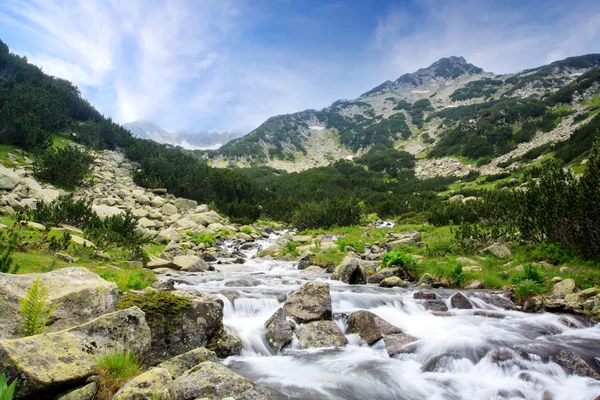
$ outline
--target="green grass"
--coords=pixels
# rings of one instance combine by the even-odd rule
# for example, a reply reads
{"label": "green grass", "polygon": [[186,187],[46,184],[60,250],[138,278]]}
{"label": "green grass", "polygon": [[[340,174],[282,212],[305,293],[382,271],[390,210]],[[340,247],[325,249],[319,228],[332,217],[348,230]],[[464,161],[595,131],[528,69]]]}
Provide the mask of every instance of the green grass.
{"label": "green grass", "polygon": [[99,357],[96,361],[96,368],[100,376],[98,394],[98,398],[110,398],[124,383],[137,375],[141,372],[141,364],[136,355],[128,351],[114,351],[116,352],[107,353]]}
{"label": "green grass", "polygon": [[[26,164],[24,156],[15,152],[20,148],[17,146],[6,144],[0,144],[0,162],[7,168],[13,168],[17,166],[21,166]],[[15,159],[14,161],[9,158],[10,153]]]}

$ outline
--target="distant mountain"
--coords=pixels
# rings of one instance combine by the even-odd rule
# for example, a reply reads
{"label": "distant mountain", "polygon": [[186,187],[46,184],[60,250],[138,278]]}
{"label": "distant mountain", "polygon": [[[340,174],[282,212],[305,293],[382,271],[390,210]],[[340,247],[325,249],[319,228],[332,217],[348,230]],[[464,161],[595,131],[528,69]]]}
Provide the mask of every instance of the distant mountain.
{"label": "distant mountain", "polygon": [[[591,100],[580,106],[578,102],[589,98],[595,100],[600,83],[584,74],[600,67],[600,53],[566,58],[546,65],[512,74],[499,75],[485,71],[462,58],[454,56],[440,59],[429,66],[401,76],[394,81],[387,81],[352,100],[339,100],[321,110],[309,110],[271,117],[248,135],[231,141],[219,149],[213,165],[229,165],[233,163],[244,166],[261,163],[290,171],[296,171],[329,164],[336,160],[356,157],[373,148],[393,148],[406,151],[422,159],[433,154],[473,156],[479,152],[489,158],[521,153],[530,149],[568,138],[577,128],[570,113],[596,113],[589,107],[596,102]],[[556,109],[556,102],[545,100],[564,89],[569,93],[569,85],[578,86],[578,97],[566,96],[571,103],[562,116]],[[540,129],[543,135],[531,141]],[[449,134],[459,124],[461,129]],[[490,115],[489,110],[497,110]]]}
{"label": "distant mountain", "polygon": [[184,131],[168,132],[154,122],[143,120],[137,120],[123,125],[124,128],[128,130],[135,136],[139,138],[152,140],[157,142],[181,147],[192,150],[203,149],[216,149],[234,139],[243,135],[243,132],[227,131],[201,131],[197,132],[191,131]]}

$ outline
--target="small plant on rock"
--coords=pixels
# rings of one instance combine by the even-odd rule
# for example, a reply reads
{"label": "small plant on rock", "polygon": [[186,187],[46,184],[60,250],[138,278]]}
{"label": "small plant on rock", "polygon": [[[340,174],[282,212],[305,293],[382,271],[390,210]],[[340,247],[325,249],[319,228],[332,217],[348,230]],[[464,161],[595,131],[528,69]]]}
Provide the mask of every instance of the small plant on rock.
{"label": "small plant on rock", "polygon": [[30,336],[43,333],[49,319],[58,306],[51,307],[48,303],[47,288],[39,285],[40,281],[39,277],[34,283],[21,303],[20,313],[22,318],[22,332],[24,336]]}
{"label": "small plant on rock", "polygon": [[17,379],[13,380],[13,381],[9,386],[8,384],[5,373],[0,374],[0,400],[12,400],[16,386],[17,382]]}
{"label": "small plant on rock", "polygon": [[547,289],[546,285],[540,283],[534,280],[530,279],[524,279],[517,284],[515,288],[515,295],[521,303],[530,298],[539,294],[544,293]]}
{"label": "small plant on rock", "polygon": [[111,353],[107,353],[103,355],[96,360],[96,366],[100,375],[98,395],[98,398],[110,398],[124,383],[140,373],[141,369],[141,364],[134,353],[127,351],[116,351]]}

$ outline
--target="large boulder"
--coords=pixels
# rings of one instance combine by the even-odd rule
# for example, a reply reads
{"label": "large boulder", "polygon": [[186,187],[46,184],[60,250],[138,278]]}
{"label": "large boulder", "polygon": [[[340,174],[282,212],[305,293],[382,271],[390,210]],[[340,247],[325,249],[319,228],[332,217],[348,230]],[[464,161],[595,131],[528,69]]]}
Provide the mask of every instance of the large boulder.
{"label": "large boulder", "polygon": [[563,298],[568,295],[574,293],[576,285],[574,279],[568,278],[554,284],[552,291],[552,297]]}
{"label": "large boulder", "polygon": [[455,294],[451,296],[450,301],[451,304],[453,308],[458,309],[472,309],[473,307],[472,303],[460,292],[456,292]]}
{"label": "large boulder", "polygon": [[162,205],[161,209],[161,213],[165,216],[170,216],[174,215],[178,213],[178,208],[175,206],[169,203],[165,203],[167,204]]}
{"label": "large boulder", "polygon": [[20,180],[20,178],[13,170],[0,165],[0,190],[10,191],[16,187]]}
{"label": "large boulder", "polygon": [[585,377],[594,378],[592,379],[600,380],[600,375],[584,360],[578,355],[574,353],[567,351],[561,351],[557,354],[550,358],[568,372],[568,373]]}
{"label": "large boulder", "polygon": [[227,327],[223,326],[222,329],[215,333],[207,345],[207,349],[213,351],[221,358],[227,358],[227,357],[240,354],[242,349],[242,341],[235,331]]}
{"label": "large boulder", "polygon": [[174,388],[174,383],[171,375],[166,369],[160,368],[152,368],[142,374],[135,377],[124,384],[112,398],[112,400],[141,400],[146,399],[167,400],[171,400],[175,399]]}
{"label": "large boulder", "polygon": [[196,201],[194,200],[187,199],[183,198],[179,198],[175,199],[174,204],[181,212],[186,212],[190,210],[195,209],[198,205]]}
{"label": "large boulder", "polygon": [[265,322],[265,337],[268,344],[275,353],[277,353],[288,343],[293,339],[293,327],[291,322],[287,320],[286,312],[280,308]]}
{"label": "large boulder", "polygon": [[45,331],[50,332],[56,331],[82,324],[102,315],[114,311],[117,300],[118,291],[115,283],[105,281],[97,275],[84,268],[71,267],[40,274],[0,274],[0,299],[2,299],[0,309],[0,338],[13,338],[19,335],[21,301],[38,278],[40,287],[46,287],[49,307],[57,307],[52,314]]}
{"label": "large boulder", "polygon": [[124,210],[119,208],[110,206],[102,205],[92,205],[92,208],[101,219],[105,219],[105,218],[117,215],[123,214]]}
{"label": "large boulder", "polygon": [[312,281],[306,283],[298,290],[288,297],[282,309],[296,321],[300,323],[305,323],[320,320],[331,320],[332,316],[332,306],[329,285],[325,283]]}
{"label": "large boulder", "polygon": [[314,253],[308,250],[307,250],[299,257],[298,262],[298,268],[299,270],[303,270],[312,264],[311,263],[312,257],[316,256],[315,255]]}
{"label": "large boulder", "polygon": [[310,348],[331,347],[341,347],[347,345],[347,340],[344,334],[338,325],[332,321],[315,321],[301,327],[297,334],[299,341],[299,348],[304,349]]}
{"label": "large boulder", "polygon": [[187,272],[201,272],[208,271],[209,267],[207,263],[201,258],[197,256],[193,255],[182,255],[174,258],[173,263],[177,269]]}
{"label": "large boulder", "polygon": [[512,254],[510,250],[506,245],[498,243],[495,243],[485,248],[478,253],[483,254],[491,254],[499,258],[505,258],[511,255]]}
{"label": "large boulder", "polygon": [[146,357],[148,364],[154,365],[173,357],[199,347],[205,347],[210,339],[221,329],[223,316],[223,301],[215,296],[202,293],[190,293],[183,291],[177,291],[171,292],[146,289],[143,294],[135,294],[131,293],[121,297],[116,308],[123,308],[133,306],[139,306],[146,314],[146,318],[152,333],[152,341],[151,348]]}
{"label": "large boulder", "polygon": [[390,288],[395,287],[406,287],[407,283],[400,278],[396,276],[392,276],[392,277],[385,278],[384,280],[380,282],[380,287]]}
{"label": "large boulder", "polygon": [[404,268],[400,267],[388,267],[382,269],[373,275],[368,278],[368,283],[372,283],[379,284],[387,278],[393,277],[397,277],[403,280],[412,280],[414,279]]}
{"label": "large boulder", "polygon": [[46,203],[50,203],[56,200],[60,197],[61,192],[59,190],[47,188],[45,189],[41,188],[41,189],[32,190],[30,193],[31,197],[37,200],[41,200]]}
{"label": "large boulder", "polygon": [[98,356],[107,352],[124,349],[143,355],[150,348],[151,334],[143,313],[138,307],[134,307],[104,315],[79,326],[56,332],[15,339],[0,340],[0,364],[9,381],[18,378],[16,397],[24,397],[38,392],[51,393],[56,390],[63,390],[81,385],[88,377],[96,372],[96,362]]}
{"label": "large boulder", "polygon": [[231,397],[237,400],[264,400],[277,398],[271,390],[259,386],[246,379],[232,371],[223,365],[212,362],[206,361],[192,368],[174,381],[175,389],[175,395],[177,400],[215,399],[220,399]]}
{"label": "large boulder", "polygon": [[335,271],[332,276],[332,280],[333,279],[339,280],[349,284],[366,284],[367,282],[366,272],[365,271],[360,264],[360,259],[353,257],[345,257],[341,264],[336,267]]}
{"label": "large boulder", "polygon": [[209,211],[207,212],[192,214],[191,220],[206,227],[212,224],[221,223],[225,222],[224,218],[214,211]]}
{"label": "large boulder", "polygon": [[158,365],[157,367],[165,369],[169,372],[173,379],[176,379],[182,375],[188,370],[193,367],[206,361],[217,362],[217,355],[213,352],[204,348],[197,348],[170,359]]}
{"label": "large boulder", "polygon": [[347,322],[348,332],[357,334],[369,344],[374,343],[379,340],[385,335],[388,335],[396,333],[402,333],[402,330],[390,324],[370,311],[361,310],[351,314]]}
{"label": "large boulder", "polygon": [[183,249],[179,244],[174,241],[171,241],[163,250],[159,256],[162,259],[173,261],[175,257],[185,254]]}

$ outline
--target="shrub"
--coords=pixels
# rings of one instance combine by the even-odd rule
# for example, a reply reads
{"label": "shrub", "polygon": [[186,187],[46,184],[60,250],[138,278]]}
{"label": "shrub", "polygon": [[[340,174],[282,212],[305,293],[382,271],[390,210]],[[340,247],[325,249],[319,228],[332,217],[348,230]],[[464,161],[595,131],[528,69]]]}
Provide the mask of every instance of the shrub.
{"label": "shrub", "polygon": [[515,290],[515,295],[520,302],[523,302],[528,299],[534,296],[545,292],[547,289],[546,285],[541,284],[534,280],[530,279],[526,279],[521,281],[516,285]]}
{"label": "shrub", "polygon": [[92,209],[90,200],[83,199],[75,200],[72,194],[71,194],[59,198],[49,203],[42,201],[38,202],[33,210],[27,210],[27,218],[40,223],[48,227],[56,226],[60,224],[66,224],[81,228],[87,228],[99,225],[100,220],[96,213]]}
{"label": "shrub", "polygon": [[3,374],[0,374],[0,400],[12,400],[18,379],[14,379],[12,383],[8,385],[5,373],[1,373]]}
{"label": "shrub", "polygon": [[511,278],[511,282],[515,284],[528,280],[533,281],[541,285],[543,285],[545,281],[544,277],[533,264],[529,263],[523,266],[523,271],[517,273]]}
{"label": "shrub", "polygon": [[98,398],[110,398],[124,383],[140,373],[141,369],[141,364],[136,355],[128,351],[116,351],[114,352],[105,354],[99,357],[96,361],[96,367],[100,376],[98,394]]}
{"label": "shrub", "polygon": [[301,205],[299,209],[295,211],[292,217],[292,222],[294,226],[300,230],[323,228],[328,228],[335,225],[340,226],[347,226],[360,224],[362,207],[354,199],[340,199],[335,197],[333,198],[324,200],[320,202],[311,202]]}
{"label": "shrub", "polygon": [[152,285],[152,283],[156,281],[156,279],[153,273],[144,271],[137,271],[115,270],[107,270],[99,271],[98,275],[107,281],[114,282],[117,284],[119,290],[125,291],[136,290],[141,290]]}
{"label": "shrub", "polygon": [[12,257],[12,253],[16,250],[16,246],[19,238],[17,232],[13,232],[9,233],[5,231],[0,231],[0,273],[18,273],[19,265],[15,263]]}
{"label": "shrub", "polygon": [[84,229],[90,240],[102,247],[108,247],[113,246],[134,249],[148,241],[136,231],[137,225],[137,220],[130,211],[125,212],[127,213],[114,215],[106,218],[99,223]]}
{"label": "shrub", "polygon": [[452,284],[453,285],[457,287],[461,287],[463,284],[465,279],[465,275],[463,271],[463,266],[459,264],[456,264],[452,269],[450,273],[450,277],[449,277]]}
{"label": "shrub", "polygon": [[85,176],[89,173],[93,159],[85,150],[81,150],[74,146],[68,146],[61,149],[49,148],[36,155],[33,166],[34,174],[39,178],[66,189],[74,189],[77,185],[81,183]]}
{"label": "shrub", "polygon": [[23,300],[22,299],[20,313],[22,320],[22,332],[24,336],[30,336],[43,333],[45,327],[52,314],[58,306],[51,307],[48,305],[47,292],[47,287],[39,287],[40,277],[34,283]]}
{"label": "shrub", "polygon": [[532,253],[533,259],[538,260],[545,260],[555,265],[566,263],[571,261],[579,256],[574,248],[566,247],[557,243],[539,243],[535,248]]}
{"label": "shrub", "polygon": [[410,272],[414,271],[417,266],[417,260],[411,255],[407,253],[400,251],[392,251],[385,254],[382,259],[382,264],[386,267],[399,266],[404,268]]}

